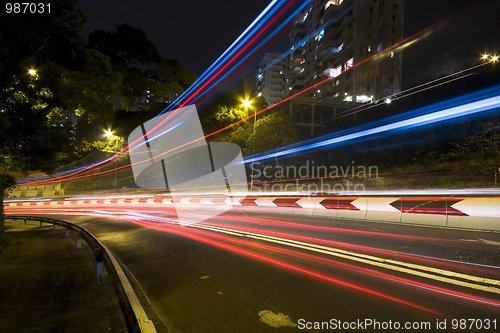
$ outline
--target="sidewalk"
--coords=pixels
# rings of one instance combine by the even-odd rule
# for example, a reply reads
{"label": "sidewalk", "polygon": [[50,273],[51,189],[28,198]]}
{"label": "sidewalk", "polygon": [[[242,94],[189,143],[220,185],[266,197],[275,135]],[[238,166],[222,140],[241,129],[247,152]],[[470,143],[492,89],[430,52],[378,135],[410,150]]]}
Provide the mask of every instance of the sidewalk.
{"label": "sidewalk", "polygon": [[33,221],[25,225],[23,220],[12,223],[7,219],[5,225],[5,236],[8,243],[0,247],[0,329],[2,333],[17,332],[86,332],[127,332],[119,304],[110,281],[106,273],[101,277],[97,278],[93,253],[86,243],[82,241],[82,248],[77,249],[75,235],[70,232],[70,237],[65,237],[65,229],[59,228],[53,231],[51,225],[40,226]]}

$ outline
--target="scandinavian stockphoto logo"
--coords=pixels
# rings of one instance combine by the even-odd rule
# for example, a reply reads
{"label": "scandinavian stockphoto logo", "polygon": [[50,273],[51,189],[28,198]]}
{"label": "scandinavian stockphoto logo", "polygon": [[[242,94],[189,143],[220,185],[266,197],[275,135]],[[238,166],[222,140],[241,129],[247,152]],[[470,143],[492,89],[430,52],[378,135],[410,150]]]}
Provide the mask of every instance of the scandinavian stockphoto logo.
{"label": "scandinavian stockphoto logo", "polygon": [[[224,142],[213,142],[209,144],[205,140],[197,110],[193,104],[158,116],[143,124],[132,131],[129,136],[131,166],[136,184],[141,188],[154,189],[168,189],[173,198],[173,202],[179,222],[188,222],[205,220],[226,211],[244,196],[248,190],[246,172],[240,147],[235,144]],[[196,195],[207,194],[212,198],[219,198],[226,201],[226,205],[211,205],[209,210],[199,214],[178,199]]]}

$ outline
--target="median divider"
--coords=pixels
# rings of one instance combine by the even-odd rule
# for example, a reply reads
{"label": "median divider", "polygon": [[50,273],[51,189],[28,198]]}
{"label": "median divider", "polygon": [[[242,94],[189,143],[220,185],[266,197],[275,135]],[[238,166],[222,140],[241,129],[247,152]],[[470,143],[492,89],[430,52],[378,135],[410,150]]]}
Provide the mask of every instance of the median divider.
{"label": "median divider", "polygon": [[134,333],[155,333],[156,331],[153,322],[149,320],[139,300],[125,274],[119,264],[117,260],[108,248],[86,229],[70,222],[37,216],[15,215],[8,214],[4,216],[13,220],[22,219],[25,224],[28,220],[40,222],[40,227],[44,223],[53,225],[53,228],[60,226],[66,228],[66,236],[68,236],[70,230],[77,234],[77,247],[81,247],[81,240],[84,239],[89,246],[93,249],[95,254],[97,275],[103,275],[103,264],[113,285],[121,307],[128,330]]}
{"label": "median divider", "polygon": [[240,197],[225,198],[209,196],[195,196],[187,195],[168,198],[162,195],[147,199],[134,199],[84,200],[50,201],[10,202],[5,205],[5,210],[19,213],[34,206],[38,209],[53,209],[54,205],[65,208],[74,206],[95,205],[120,206],[125,203],[129,206],[140,205],[150,205],[161,206],[195,212],[210,211],[221,211],[221,205],[232,207],[234,211],[248,211],[269,214],[287,214],[313,216],[329,218],[348,218],[360,220],[388,222],[456,228],[465,228],[475,230],[491,230],[500,231],[500,196],[496,195],[486,196],[477,196],[471,195],[442,197],[442,196],[328,196],[264,195],[251,195]]}

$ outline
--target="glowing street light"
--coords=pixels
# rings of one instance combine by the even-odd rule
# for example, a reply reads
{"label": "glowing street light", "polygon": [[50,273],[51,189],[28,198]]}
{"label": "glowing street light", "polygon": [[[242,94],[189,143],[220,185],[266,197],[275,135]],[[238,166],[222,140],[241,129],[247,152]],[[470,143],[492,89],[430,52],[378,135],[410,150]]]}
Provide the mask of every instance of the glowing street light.
{"label": "glowing street light", "polygon": [[30,75],[36,75],[36,70],[32,69],[28,69],[30,70],[28,71]]}
{"label": "glowing street light", "polygon": [[113,137],[113,132],[108,130],[106,131],[105,132],[105,136],[109,139]]}
{"label": "glowing street light", "polygon": [[494,62],[498,61],[498,56],[493,56],[492,59],[493,63]]}
{"label": "glowing street light", "polygon": [[250,101],[246,99],[246,100],[243,101],[243,105],[246,109],[247,108],[251,106],[251,102]]}
{"label": "glowing street light", "polygon": [[489,55],[488,54],[484,54],[482,57],[483,61],[484,60],[488,59]]}

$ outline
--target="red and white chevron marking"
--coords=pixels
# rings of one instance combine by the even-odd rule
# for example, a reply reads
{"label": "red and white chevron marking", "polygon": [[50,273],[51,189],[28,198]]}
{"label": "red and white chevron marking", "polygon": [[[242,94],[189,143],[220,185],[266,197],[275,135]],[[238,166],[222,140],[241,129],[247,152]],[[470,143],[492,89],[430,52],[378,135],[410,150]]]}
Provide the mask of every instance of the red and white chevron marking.
{"label": "red and white chevron marking", "polygon": [[399,198],[394,197],[263,197],[230,198],[192,197],[117,199],[69,200],[9,202],[4,205],[8,207],[28,207],[37,206],[41,208],[45,206],[55,207],[53,206],[114,205],[171,205],[175,204],[210,206],[227,205],[245,207],[289,208],[298,209],[326,210],[360,212],[396,213],[401,214],[430,214],[435,215],[491,217],[500,218],[500,197],[468,197],[456,198],[410,197]]}

